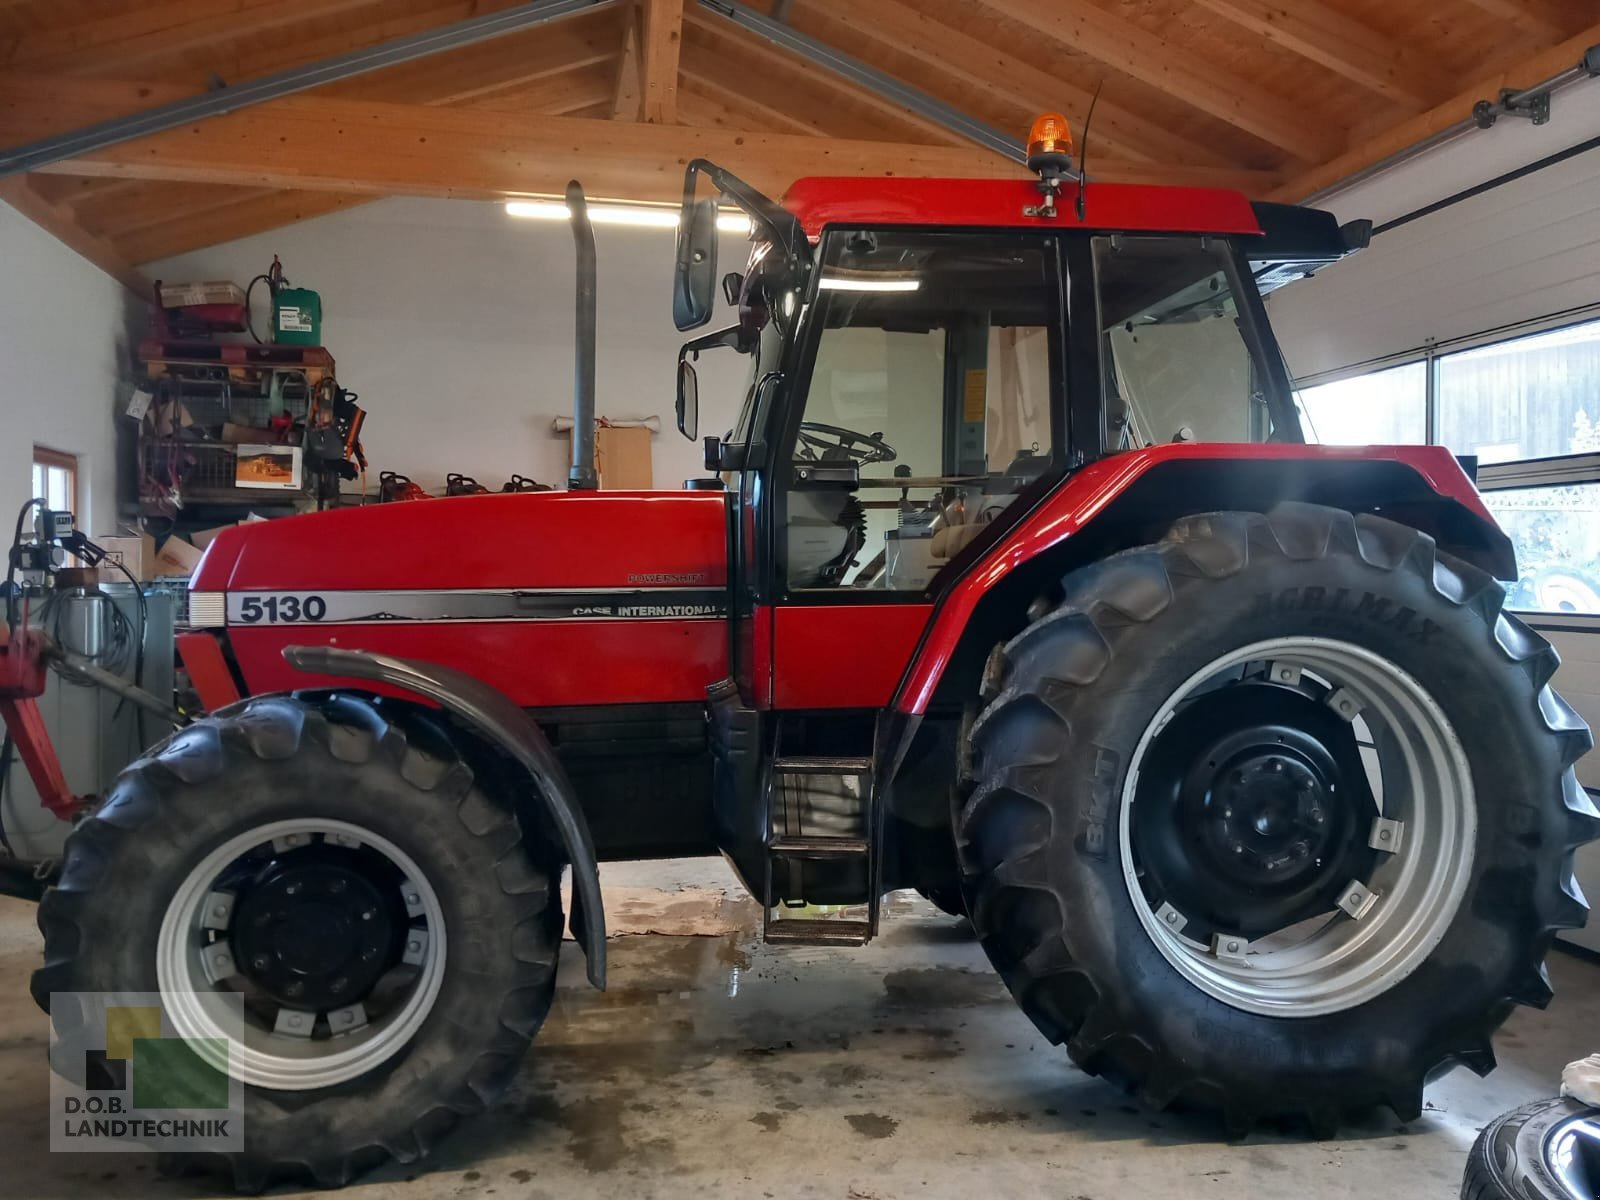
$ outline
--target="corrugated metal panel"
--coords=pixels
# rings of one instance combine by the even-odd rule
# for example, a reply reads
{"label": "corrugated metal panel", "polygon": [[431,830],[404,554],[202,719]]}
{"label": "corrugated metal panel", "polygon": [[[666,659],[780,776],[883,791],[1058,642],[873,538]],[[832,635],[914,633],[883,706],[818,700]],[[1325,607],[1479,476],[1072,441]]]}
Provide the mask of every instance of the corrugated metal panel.
{"label": "corrugated metal panel", "polygon": [[1457,338],[1600,301],[1600,152],[1599,148],[1378,236],[1368,250],[1274,295],[1268,304],[1292,372],[1301,378],[1411,350],[1432,341]]}

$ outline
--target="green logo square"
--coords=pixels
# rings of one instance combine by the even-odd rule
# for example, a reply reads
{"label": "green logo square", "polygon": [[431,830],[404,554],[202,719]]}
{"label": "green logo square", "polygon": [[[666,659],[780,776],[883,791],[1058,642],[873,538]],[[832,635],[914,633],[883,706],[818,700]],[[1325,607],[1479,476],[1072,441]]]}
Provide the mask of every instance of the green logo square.
{"label": "green logo square", "polygon": [[[229,1059],[227,1039],[188,1040],[175,1038],[137,1038],[133,1040],[132,1103],[133,1109],[226,1109],[229,1105],[229,1080],[225,1070],[210,1065],[214,1061],[225,1065]],[[198,1052],[203,1047],[211,1062]]]}

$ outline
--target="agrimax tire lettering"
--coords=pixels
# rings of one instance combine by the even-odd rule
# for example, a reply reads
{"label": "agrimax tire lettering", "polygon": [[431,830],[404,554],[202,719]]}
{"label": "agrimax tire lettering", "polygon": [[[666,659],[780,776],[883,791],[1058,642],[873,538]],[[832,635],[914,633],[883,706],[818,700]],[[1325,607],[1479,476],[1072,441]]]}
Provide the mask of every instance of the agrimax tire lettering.
{"label": "agrimax tire lettering", "polygon": [[1415,610],[1369,591],[1355,592],[1348,588],[1329,589],[1318,586],[1298,586],[1255,595],[1250,615],[1255,618],[1290,612],[1352,616],[1392,629],[1419,645],[1431,645],[1443,631],[1435,621],[1419,616]]}

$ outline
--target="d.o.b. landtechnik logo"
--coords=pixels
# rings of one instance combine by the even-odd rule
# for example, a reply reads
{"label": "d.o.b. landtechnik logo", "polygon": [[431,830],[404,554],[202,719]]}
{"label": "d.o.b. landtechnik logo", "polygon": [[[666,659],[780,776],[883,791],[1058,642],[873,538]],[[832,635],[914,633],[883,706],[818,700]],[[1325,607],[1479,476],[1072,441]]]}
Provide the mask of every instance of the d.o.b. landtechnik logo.
{"label": "d.o.b. landtechnik logo", "polygon": [[228,1073],[230,1038],[243,1038],[243,996],[211,992],[206,998],[217,1026],[230,1037],[198,1039],[182,1037],[174,1030],[160,994],[73,992],[51,994],[51,1151],[127,1151],[132,1150],[222,1152],[243,1150],[243,1086]]}

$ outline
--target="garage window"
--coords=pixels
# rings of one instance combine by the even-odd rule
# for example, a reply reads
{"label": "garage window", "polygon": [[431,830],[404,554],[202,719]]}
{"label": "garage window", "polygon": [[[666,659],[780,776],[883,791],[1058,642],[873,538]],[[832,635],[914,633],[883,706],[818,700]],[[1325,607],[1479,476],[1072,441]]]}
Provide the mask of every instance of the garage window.
{"label": "garage window", "polygon": [[1296,391],[1308,440],[1332,444],[1442,444],[1479,462],[1478,482],[1486,502],[1516,547],[1520,576],[1509,596],[1508,605],[1521,611],[1600,619],[1600,321],[1591,320],[1521,336],[1484,337],[1460,348],[1433,348],[1405,363],[1308,382]]}
{"label": "garage window", "polygon": [[79,507],[77,489],[78,466],[76,456],[41,447],[34,446],[32,462],[32,497],[44,499],[51,510],[77,512]]}

